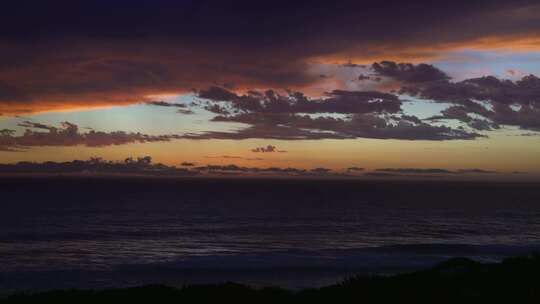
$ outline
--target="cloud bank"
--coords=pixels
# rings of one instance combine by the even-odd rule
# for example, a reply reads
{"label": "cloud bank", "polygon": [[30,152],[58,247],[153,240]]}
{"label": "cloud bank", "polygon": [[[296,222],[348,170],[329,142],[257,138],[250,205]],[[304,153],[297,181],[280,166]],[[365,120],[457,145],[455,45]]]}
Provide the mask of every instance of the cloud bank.
{"label": "cloud bank", "polygon": [[29,121],[24,121],[18,125],[27,129],[22,135],[15,135],[15,130],[0,130],[0,151],[23,151],[32,147],[45,146],[73,146],[102,147],[116,145],[122,145],[136,143],[159,142],[169,141],[178,137],[173,135],[164,135],[158,136],[120,131],[106,132],[91,130],[87,132],[81,132],[78,126],[69,122],[64,122],[58,127],[43,124]]}
{"label": "cloud bank", "polygon": [[[402,1],[340,1],[339,5],[325,1],[274,1],[265,3],[263,10],[258,3],[244,0],[224,1],[210,0],[196,1],[140,0],[111,2],[103,0],[83,1],[52,0],[48,1],[19,1],[6,3],[0,15],[0,112],[7,115],[72,108],[103,106],[135,103],[157,94],[188,92],[216,85],[232,88],[302,88],[321,81],[320,74],[309,73],[313,63],[342,63],[352,60],[365,62],[387,59],[404,61],[434,58],[447,51],[462,48],[488,49],[512,45],[513,49],[540,50],[540,7],[536,1],[509,1],[495,0],[435,2],[422,0]],[[380,66],[379,73],[413,83],[423,82],[432,76],[443,80],[443,75],[423,65],[415,68],[399,66]]]}

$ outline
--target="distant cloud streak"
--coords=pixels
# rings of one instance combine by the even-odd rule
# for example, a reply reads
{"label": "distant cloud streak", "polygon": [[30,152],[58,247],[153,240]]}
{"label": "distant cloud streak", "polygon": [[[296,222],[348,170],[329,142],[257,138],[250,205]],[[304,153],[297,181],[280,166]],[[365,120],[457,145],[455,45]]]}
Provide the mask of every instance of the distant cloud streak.
{"label": "distant cloud streak", "polygon": [[163,135],[157,136],[138,133],[133,133],[121,131],[105,132],[90,130],[86,132],[80,132],[79,127],[71,122],[64,122],[58,127],[43,124],[29,121],[24,121],[18,125],[27,128],[23,134],[18,136],[9,130],[5,130],[0,133],[0,150],[9,151],[21,151],[32,147],[47,146],[76,146],[80,145],[90,147],[102,147],[116,145],[121,145],[135,143],[160,142],[168,141],[178,137],[173,135]]}

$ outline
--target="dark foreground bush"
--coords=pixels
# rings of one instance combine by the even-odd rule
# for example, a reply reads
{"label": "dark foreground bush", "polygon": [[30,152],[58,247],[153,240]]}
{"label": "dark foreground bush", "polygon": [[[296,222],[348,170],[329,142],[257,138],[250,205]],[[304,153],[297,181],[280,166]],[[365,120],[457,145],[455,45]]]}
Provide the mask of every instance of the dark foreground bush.
{"label": "dark foreground bush", "polygon": [[81,290],[54,291],[37,294],[19,294],[3,299],[0,303],[213,303],[423,303],[540,303],[540,255],[536,255],[506,259],[502,263],[492,264],[483,264],[462,258],[449,260],[428,270],[388,277],[360,278],[353,278],[336,285],[294,293],[286,290],[273,288],[257,289],[232,283],[192,286],[179,289],[165,286],[146,286],[134,288],[116,289],[96,291]]}

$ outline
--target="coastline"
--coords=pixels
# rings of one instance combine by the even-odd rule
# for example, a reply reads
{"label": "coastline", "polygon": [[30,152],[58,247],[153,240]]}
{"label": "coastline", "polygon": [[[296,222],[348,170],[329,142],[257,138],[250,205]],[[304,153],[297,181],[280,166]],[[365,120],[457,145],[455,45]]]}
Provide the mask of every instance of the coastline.
{"label": "coastline", "polygon": [[40,293],[17,293],[0,299],[0,303],[107,303],[122,301],[181,302],[183,301],[214,302],[231,301],[245,303],[312,303],[316,302],[337,303],[361,302],[366,303],[396,303],[405,301],[415,303],[497,303],[501,302],[512,303],[538,303],[540,299],[540,286],[537,281],[540,276],[540,254],[532,253],[528,255],[508,258],[499,263],[482,263],[464,258],[456,258],[448,260],[429,269],[390,276],[354,277],[330,286],[295,291],[274,287],[257,288],[230,282],[220,284],[190,285],[178,288],[161,285],[150,285],[128,288],[93,290],[59,290]]}

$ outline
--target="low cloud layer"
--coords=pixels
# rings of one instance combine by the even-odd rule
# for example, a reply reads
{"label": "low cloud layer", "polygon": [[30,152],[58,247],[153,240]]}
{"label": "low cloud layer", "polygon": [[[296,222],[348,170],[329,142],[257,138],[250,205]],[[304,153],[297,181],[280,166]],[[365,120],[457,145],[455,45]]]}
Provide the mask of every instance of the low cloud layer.
{"label": "low cloud layer", "polygon": [[427,178],[442,179],[477,178],[491,176],[504,176],[522,174],[524,172],[501,172],[476,168],[452,170],[439,168],[382,168],[369,171],[363,168],[354,166],[338,170],[322,167],[315,167],[310,169],[293,167],[266,167],[244,166],[233,164],[215,164],[197,165],[192,162],[182,162],[179,167],[157,163],[153,163],[152,156],[135,157],[128,157],[121,161],[108,161],[98,157],[94,157],[87,160],[76,160],[64,162],[55,162],[51,161],[41,162],[20,162],[12,164],[0,164],[0,174],[15,174],[19,175],[50,174],[97,175],[116,175],[121,176],[125,175],[177,177],[209,177],[230,176],[244,177],[248,176],[255,177],[291,177],[322,178],[340,178],[369,179],[373,178],[410,179],[423,179]]}
{"label": "low cloud layer", "polygon": [[281,153],[285,153],[288,151],[276,149],[278,148],[277,147],[272,145],[268,145],[265,147],[258,147],[251,149],[251,152],[258,153],[276,153],[274,152]]}
{"label": "low cloud layer", "polygon": [[381,173],[381,176],[388,174],[389,175],[405,174],[420,175],[430,175],[428,174],[437,175],[443,175],[466,174],[499,174],[500,172],[475,168],[469,169],[465,169],[453,170],[437,168],[380,168],[382,169],[377,169],[371,174],[375,173],[376,174]]}
{"label": "low cloud layer", "polygon": [[193,163],[183,162],[180,168],[173,166],[168,166],[160,163],[154,164],[150,156],[134,158],[130,156],[123,161],[108,161],[97,157],[86,160],[77,160],[66,162],[55,162],[49,161],[40,163],[34,162],[19,162],[15,164],[0,164],[0,174],[85,174],[89,175],[93,174],[104,175],[137,175],[181,177],[188,176],[243,176],[247,175],[264,176],[312,177],[345,177],[347,175],[324,168],[302,169],[291,167],[282,168],[278,167],[246,167],[233,164],[225,165],[213,165],[197,166]]}
{"label": "low cloud layer", "polygon": [[135,143],[160,142],[168,141],[178,137],[166,135],[157,136],[120,131],[106,132],[91,130],[87,132],[81,132],[78,126],[69,122],[64,122],[58,127],[43,124],[29,121],[24,121],[18,125],[26,129],[22,135],[15,135],[15,130],[4,130],[0,131],[0,150],[7,151],[23,151],[31,147],[46,146],[73,146],[102,147],[116,145],[121,145]]}
{"label": "low cloud layer", "polygon": [[192,176],[197,174],[197,172],[182,168],[178,168],[161,164],[153,164],[150,156],[135,158],[129,157],[121,162],[117,162],[107,161],[101,158],[92,158],[88,160],[76,160],[68,162],[52,162],[50,161],[41,163],[31,162],[21,162],[14,164],[0,164],[0,173],[9,174],[101,174],[124,175],[139,175],[162,176]]}

